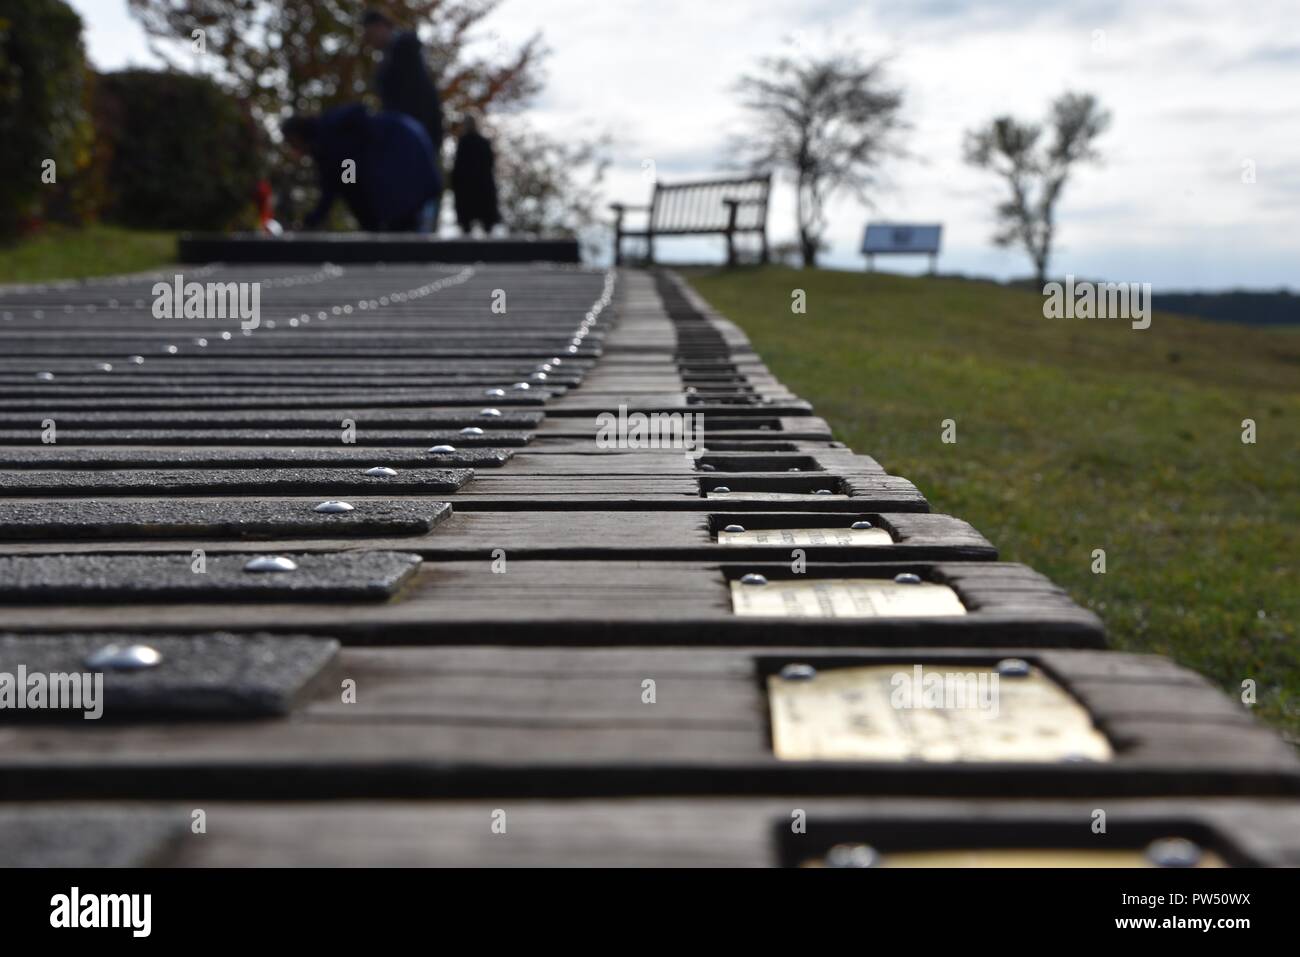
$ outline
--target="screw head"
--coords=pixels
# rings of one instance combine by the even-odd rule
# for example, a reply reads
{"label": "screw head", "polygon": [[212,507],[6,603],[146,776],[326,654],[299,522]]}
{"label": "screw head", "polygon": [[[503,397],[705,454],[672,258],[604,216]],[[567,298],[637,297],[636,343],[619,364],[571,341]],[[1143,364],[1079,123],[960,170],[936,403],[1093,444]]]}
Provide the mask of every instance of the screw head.
{"label": "screw head", "polygon": [[726,486],[717,486],[710,490],[714,493],[719,493],[723,494],[730,493],[731,489]]}
{"label": "screw head", "polygon": [[893,581],[898,584],[917,585],[922,583],[921,577],[914,573],[907,572],[894,575]]}
{"label": "screw head", "polygon": [[525,391],[531,389],[531,385],[527,382],[520,381],[513,384],[511,388],[518,391]]}
{"label": "screw head", "polygon": [[259,573],[280,573],[296,571],[298,567],[295,562],[285,556],[258,556],[248,561],[243,568],[244,572]]}
{"label": "screw head", "polygon": [[95,367],[98,371],[103,371],[105,372],[112,371],[113,367],[112,363],[103,362],[101,363],[97,363]]}
{"label": "screw head", "polygon": [[482,428],[474,426],[468,426],[460,429],[459,433],[463,435],[478,436],[485,435],[485,432]]}
{"label": "screw head", "polygon": [[436,445],[428,449],[427,452],[431,454],[451,454],[456,452],[456,447],[449,445]]}
{"label": "screw head", "polygon": [[1195,867],[1202,857],[1202,849],[1192,841],[1182,838],[1165,838],[1152,841],[1146,849],[1146,857],[1155,865],[1161,867]]}
{"label": "screw head", "polygon": [[44,371],[36,373],[36,379],[40,381],[53,381],[55,377],[52,372]]}
{"label": "screw head", "polygon": [[859,843],[846,843],[833,846],[827,852],[825,858],[825,866],[832,868],[869,868],[878,866],[881,862],[881,855],[873,848],[868,845]]}
{"label": "screw head", "polygon": [[170,355],[174,355],[178,353],[178,347],[170,344],[165,347],[164,351]]}
{"label": "screw head", "polygon": [[768,581],[765,576],[757,573],[745,573],[740,580],[743,585],[752,585],[757,586],[766,585]]}
{"label": "screw head", "polygon": [[393,477],[397,475],[397,471],[391,468],[383,466],[377,466],[369,469],[365,470],[364,475],[372,477]]}
{"label": "screw head", "polygon": [[500,417],[504,414],[499,409],[493,408],[485,408],[480,410],[480,415],[487,417]]}
{"label": "screw head", "polygon": [[485,390],[485,395],[492,397],[504,397],[506,393],[502,388],[492,388]]}
{"label": "screw head", "polygon": [[716,470],[715,466],[707,463],[703,463],[698,466],[700,471],[711,472]]}
{"label": "screw head", "polygon": [[731,533],[741,533],[745,532],[744,526],[737,524],[730,524],[724,527],[724,531]]}
{"label": "screw head", "polygon": [[322,502],[314,507],[315,512],[327,514],[340,514],[354,511],[354,506],[347,502],[330,500]]}
{"label": "screw head", "polygon": [[201,337],[193,339],[193,343],[197,346],[202,347],[206,347],[208,344],[208,339]]}
{"label": "screw head", "polygon": [[134,355],[129,357],[129,361],[133,364],[139,365],[144,363],[145,360],[143,356],[139,355]]}
{"label": "screw head", "polygon": [[851,524],[851,529],[858,530],[865,530],[873,528],[872,522],[867,521],[858,521]]}
{"label": "screw head", "polygon": [[1031,665],[1023,659],[1017,658],[1007,658],[997,662],[995,670],[1001,677],[1025,677],[1031,674]]}
{"label": "screw head", "polygon": [[162,662],[162,656],[157,650],[147,645],[139,644],[126,645],[113,643],[104,646],[90,653],[84,660],[85,665],[93,670],[134,671],[155,667]]}
{"label": "screw head", "polygon": [[778,673],[780,678],[787,681],[805,681],[814,679],[817,673],[814,667],[805,663],[791,663],[783,666]]}
{"label": "screw head", "polygon": [[821,495],[828,495],[835,494],[829,489],[817,489],[814,494]]}

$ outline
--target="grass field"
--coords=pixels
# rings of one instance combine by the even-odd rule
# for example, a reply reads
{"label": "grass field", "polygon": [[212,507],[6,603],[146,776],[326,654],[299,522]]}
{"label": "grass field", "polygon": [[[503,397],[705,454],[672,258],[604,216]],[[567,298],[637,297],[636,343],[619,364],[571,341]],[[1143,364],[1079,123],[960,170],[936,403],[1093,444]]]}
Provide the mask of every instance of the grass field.
{"label": "grass field", "polygon": [[175,233],[135,231],[96,224],[82,229],[51,227],[39,235],[12,246],[0,247],[0,283],[20,283],[79,278],[145,270],[176,261]]}
{"label": "grass field", "polygon": [[[969,520],[998,547],[1004,560],[1026,563],[1045,573],[1105,619],[1114,648],[1163,654],[1201,672],[1237,697],[1248,678],[1256,683],[1256,714],[1300,744],[1300,581],[1300,328],[1255,329],[1155,313],[1150,329],[1135,332],[1125,320],[1044,320],[1041,296],[982,282],[773,268],[688,272],[689,278],[714,307],[744,328],[773,372],[829,421],[840,439],[918,485],[936,510]],[[806,291],[807,314],[792,314],[792,291]],[[1242,419],[1257,423],[1257,443],[1242,443]],[[956,420],[956,444],[940,441],[944,419]],[[1093,574],[1093,549],[1105,549],[1106,573]]]}

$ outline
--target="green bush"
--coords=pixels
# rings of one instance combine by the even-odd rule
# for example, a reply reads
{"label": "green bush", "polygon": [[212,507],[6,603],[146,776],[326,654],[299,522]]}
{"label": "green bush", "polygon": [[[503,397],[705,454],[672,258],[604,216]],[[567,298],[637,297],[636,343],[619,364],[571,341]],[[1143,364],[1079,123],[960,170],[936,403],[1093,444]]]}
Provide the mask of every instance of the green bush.
{"label": "green bush", "polygon": [[[19,0],[0,5],[0,242],[9,241],[44,218],[48,209],[57,211],[61,220],[80,220],[89,200],[84,194],[89,181],[84,175],[91,162],[90,125],[86,107],[87,77],[79,16],[62,0]],[[54,183],[42,182],[46,160],[54,160]]]}
{"label": "green bush", "polygon": [[98,76],[94,96],[97,157],[105,169],[107,197],[104,219],[133,228],[215,230],[251,223],[263,144],[256,123],[236,98],[208,78],[173,72],[130,70]]}

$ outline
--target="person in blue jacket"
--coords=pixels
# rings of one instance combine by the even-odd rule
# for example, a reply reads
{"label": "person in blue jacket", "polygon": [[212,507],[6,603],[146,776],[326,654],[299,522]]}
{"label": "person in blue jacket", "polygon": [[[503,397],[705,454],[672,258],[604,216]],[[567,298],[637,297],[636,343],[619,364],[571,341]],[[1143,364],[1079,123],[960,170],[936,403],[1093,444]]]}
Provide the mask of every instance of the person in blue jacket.
{"label": "person in blue jacket", "polygon": [[415,231],[421,228],[423,207],[442,193],[441,177],[433,158],[433,150],[427,134],[418,122],[403,114],[386,112],[370,115],[361,103],[334,108],[316,117],[292,117],[282,125],[282,131],[292,150],[312,155],[318,171],[320,200],[304,222],[305,229],[317,228],[324,221],[336,199],[342,198],[363,230],[387,232]]}

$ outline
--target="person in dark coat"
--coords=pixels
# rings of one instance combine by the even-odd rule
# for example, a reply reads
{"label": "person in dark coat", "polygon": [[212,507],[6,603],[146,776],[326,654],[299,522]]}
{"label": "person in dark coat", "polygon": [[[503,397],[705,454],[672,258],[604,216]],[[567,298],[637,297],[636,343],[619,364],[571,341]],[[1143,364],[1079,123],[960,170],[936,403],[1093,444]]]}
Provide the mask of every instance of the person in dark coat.
{"label": "person in dark coat", "polygon": [[335,200],[341,196],[364,231],[412,231],[420,228],[423,208],[441,192],[441,178],[432,158],[432,148],[424,129],[411,118],[398,113],[369,114],[360,103],[331,109],[318,117],[293,117],[281,126],[287,141],[299,153],[310,153],[317,166],[321,198],[304,222],[305,228],[316,228],[323,222]]}
{"label": "person in dark coat", "polygon": [[367,44],[383,53],[375,78],[383,110],[402,113],[416,119],[424,128],[433,147],[435,158],[440,156],[443,138],[443,115],[439,95],[427,67],[421,43],[415,31],[398,31],[392,20],[382,13],[373,10],[365,13],[362,23]]}
{"label": "person in dark coat", "polygon": [[457,220],[463,233],[470,234],[476,222],[489,234],[500,220],[494,164],[494,153],[490,141],[478,132],[476,119],[472,116],[467,116],[462,119],[453,167],[451,186],[455,195],[455,207]]}

